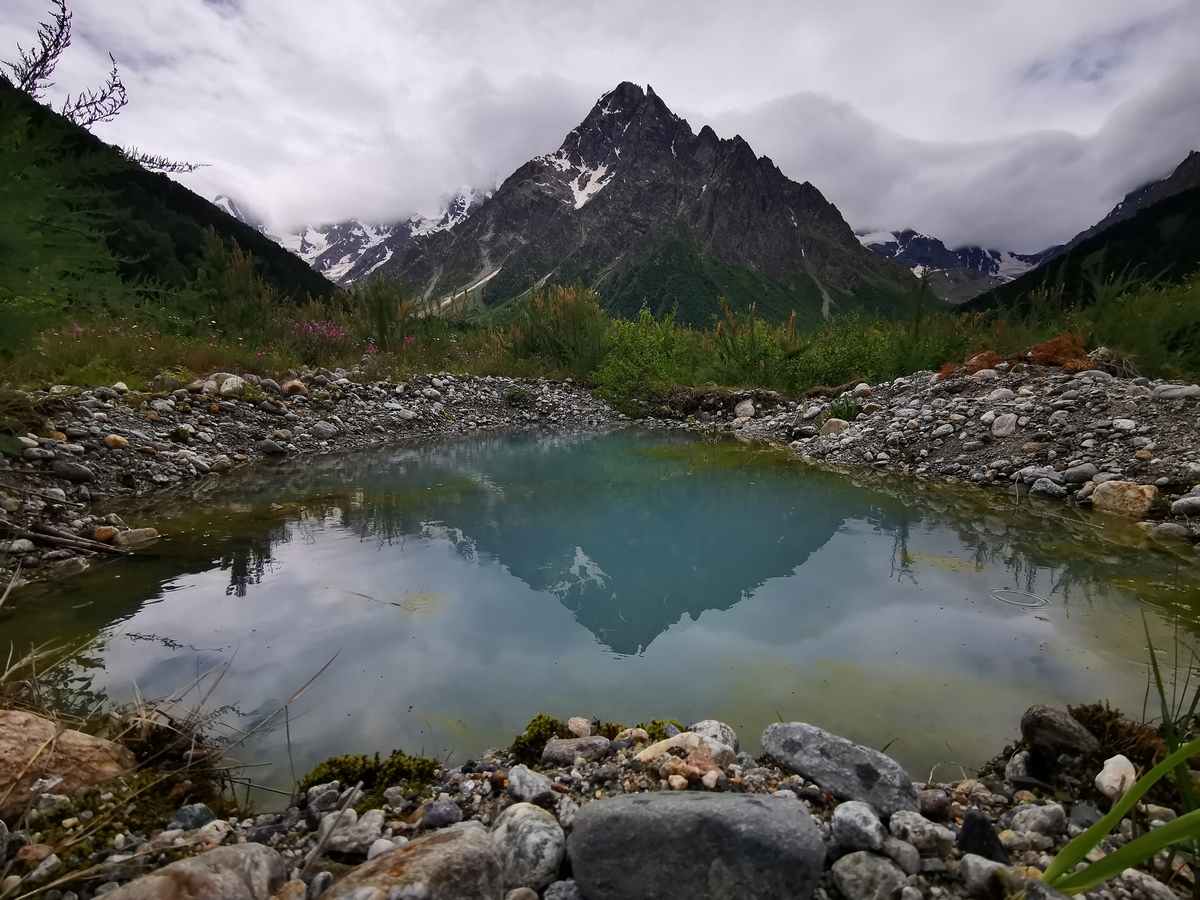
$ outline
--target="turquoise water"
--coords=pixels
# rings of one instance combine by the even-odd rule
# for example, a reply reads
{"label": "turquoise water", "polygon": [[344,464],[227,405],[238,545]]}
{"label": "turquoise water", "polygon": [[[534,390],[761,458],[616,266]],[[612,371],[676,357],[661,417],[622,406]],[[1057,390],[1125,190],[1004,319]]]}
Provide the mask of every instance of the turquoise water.
{"label": "turquoise water", "polygon": [[1134,526],[1104,525],[1058,505],[1022,505],[972,489],[941,489],[898,480],[818,471],[773,450],[675,432],[629,430],[607,433],[490,436],[294,461],[204,483],[206,489],[124,512],[130,522],[157,526],[165,537],[148,552],[18,596],[0,615],[2,633],[19,646],[50,637],[97,641],[75,662],[73,687],[118,702],[177,693],[199,678],[207,710],[218,710],[225,735],[251,730],[327,665],[287,712],[245,740],[235,753],[259,783],[280,789],[329,754],[394,750],[460,759],[508,742],[536,712],[635,723],[653,718],[720,718],[734,726],[752,753],[764,726],[779,719],[810,721],[891,753],[921,779],[938,763],[980,764],[1016,734],[1020,713],[1035,701],[1060,705],[1104,699],[1138,713],[1146,685],[1145,610],[1160,646],[1170,647],[1176,617],[1193,630],[1196,572],[1191,557],[1153,550]]}

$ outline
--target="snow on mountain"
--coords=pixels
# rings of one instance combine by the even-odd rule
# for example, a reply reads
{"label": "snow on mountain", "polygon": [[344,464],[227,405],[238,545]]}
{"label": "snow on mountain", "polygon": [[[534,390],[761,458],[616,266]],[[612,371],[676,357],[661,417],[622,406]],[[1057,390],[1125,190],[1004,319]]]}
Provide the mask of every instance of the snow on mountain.
{"label": "snow on mountain", "polygon": [[932,291],[943,300],[962,302],[999,284],[1011,281],[1040,262],[1045,254],[1018,254],[1013,252],[969,246],[950,249],[939,239],[912,230],[863,232],[856,235],[863,246],[908,268],[920,278],[928,269]]}
{"label": "snow on mountain", "polygon": [[222,195],[215,198],[214,204],[236,218],[251,225],[299,257],[314,269],[337,283],[347,284],[370,275],[418,239],[453,228],[472,214],[492,193],[467,188],[454,196],[442,211],[432,216],[416,214],[403,221],[391,223],[363,223],[356,219],[338,223],[302,227],[295,231],[279,235],[270,234],[264,226],[233,199]]}

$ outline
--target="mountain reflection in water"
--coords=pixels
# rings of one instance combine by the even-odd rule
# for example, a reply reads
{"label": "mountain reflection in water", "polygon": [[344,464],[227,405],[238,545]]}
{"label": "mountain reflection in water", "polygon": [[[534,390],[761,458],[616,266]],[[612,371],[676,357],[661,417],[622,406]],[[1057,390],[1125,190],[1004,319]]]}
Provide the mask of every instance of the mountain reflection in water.
{"label": "mountain reflection in water", "polygon": [[[18,645],[52,636],[101,639],[75,666],[76,686],[117,699],[165,694],[232,659],[209,703],[232,706],[231,725],[257,724],[337,653],[337,659],[289,711],[290,750],[298,772],[333,753],[392,750],[462,755],[505,744],[535,712],[590,715],[631,724],[655,716],[725,719],[754,753],[761,728],[778,718],[809,720],[878,748],[898,737],[890,752],[921,777],[942,760],[979,763],[1011,737],[1022,710],[1033,702],[1140,702],[1145,683],[1140,611],[1146,610],[1159,641],[1169,646],[1173,616],[1195,628],[1196,562],[1149,549],[1139,529],[1106,526],[1061,506],[1018,505],[981,494],[865,475],[850,476],[809,468],[778,452],[686,432],[627,430],[608,433],[482,435],[446,442],[295,460],[204,482],[200,490],[124,511],[133,522],[156,524],[166,537],[152,551],[23,595],[0,613],[4,635]],[[241,760],[273,764],[255,779],[276,787],[290,784],[286,736],[269,730],[237,750]]]}

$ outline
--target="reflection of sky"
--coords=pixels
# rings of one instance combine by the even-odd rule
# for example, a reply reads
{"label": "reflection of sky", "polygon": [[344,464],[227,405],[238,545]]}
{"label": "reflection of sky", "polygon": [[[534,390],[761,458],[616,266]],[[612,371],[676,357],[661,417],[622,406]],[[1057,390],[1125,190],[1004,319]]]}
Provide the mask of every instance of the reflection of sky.
{"label": "reflection of sky", "polygon": [[[458,758],[507,743],[534,714],[583,715],[631,723],[655,717],[720,718],[735,726],[752,753],[762,728],[778,718],[808,720],[874,747],[885,746],[919,778],[942,760],[978,764],[1014,736],[1021,712],[1034,701],[1061,705],[1105,699],[1137,710],[1145,686],[1141,621],[1133,601],[1112,589],[1061,586],[1061,572],[1017,558],[1011,564],[983,561],[945,521],[855,488],[839,493],[826,476],[814,489],[793,469],[774,482],[766,471],[721,469],[712,496],[730,506],[728,477],[744,478],[747,494],[760,488],[818,498],[820,510],[775,502],[761,521],[740,513],[712,526],[721,537],[706,550],[716,596],[701,596],[704,580],[691,571],[677,578],[690,591],[637,654],[615,653],[589,626],[615,621],[604,603],[612,584],[636,585],[648,559],[662,559],[651,583],[669,583],[673,565],[697,565],[688,555],[631,553],[634,575],[621,571],[620,541],[595,526],[595,497],[540,498],[534,482],[476,470],[467,486],[422,504],[390,543],[337,510],[292,526],[293,539],[274,543],[263,581],[230,593],[228,570],[174,576],[132,615],[109,627],[102,686],[119,700],[134,683],[145,697],[165,695],[225,661],[233,661],[206,705],[268,713],[336,655],[332,665],[290,709],[290,744],[298,775],[332,753],[403,750]],[[628,481],[622,522],[634,515],[629,497],[689,499],[669,507],[694,518],[705,507],[703,474],[675,485],[618,467]],[[251,741],[238,758],[272,767],[250,770],[255,781],[282,788],[290,783],[285,729],[276,728]],[[1051,599],[1046,609],[1024,609],[996,602],[989,589],[1015,585]],[[661,508],[625,534],[695,534],[694,520],[673,530]],[[564,512],[562,535],[529,511],[545,506]],[[563,592],[588,597],[591,619],[559,597]],[[544,447],[536,452],[542,474],[562,475],[563,463],[546,463]],[[634,616],[639,606],[614,599],[616,613]],[[565,442],[556,452],[578,453],[588,442]],[[650,606],[647,620],[662,620],[664,607]],[[175,649],[143,637],[169,637]],[[599,491],[609,483],[591,471]],[[911,563],[899,565],[901,544]],[[408,479],[421,462],[408,460]]]}

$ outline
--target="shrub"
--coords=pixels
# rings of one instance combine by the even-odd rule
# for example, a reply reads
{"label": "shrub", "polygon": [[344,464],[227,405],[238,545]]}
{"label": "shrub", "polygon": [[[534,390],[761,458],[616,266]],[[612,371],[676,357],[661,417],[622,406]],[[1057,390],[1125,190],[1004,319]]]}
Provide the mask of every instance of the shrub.
{"label": "shrub", "polygon": [[351,304],[360,321],[365,332],[364,337],[384,353],[396,351],[404,346],[405,338],[411,335],[417,316],[417,311],[406,299],[398,281],[388,278],[377,278],[354,284],[350,293]]}
{"label": "shrub", "polygon": [[605,353],[605,336],[608,320],[598,303],[595,293],[578,283],[570,286],[556,286],[545,292],[535,291],[515,303],[509,337],[511,351],[519,357],[531,357],[553,363],[578,376],[586,375],[599,365]]}
{"label": "shrub", "polygon": [[603,362],[593,374],[592,380],[602,398],[618,407],[627,406],[631,400],[651,400],[671,386],[682,374],[681,359],[683,347],[683,334],[676,328],[674,310],[661,322],[656,321],[648,309],[642,308],[637,319],[632,321],[618,320],[609,327],[607,338],[608,350]]}

